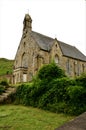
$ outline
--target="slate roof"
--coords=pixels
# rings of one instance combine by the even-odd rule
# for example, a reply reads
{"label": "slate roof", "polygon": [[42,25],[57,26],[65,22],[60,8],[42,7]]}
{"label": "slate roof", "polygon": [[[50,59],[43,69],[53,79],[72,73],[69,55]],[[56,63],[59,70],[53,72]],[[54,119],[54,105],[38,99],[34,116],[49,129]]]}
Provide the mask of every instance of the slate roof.
{"label": "slate roof", "polygon": [[86,56],[79,51],[76,47],[69,45],[60,41],[58,41],[59,44],[61,49],[64,56],[66,56],[77,59],[84,61],[86,61]]}
{"label": "slate roof", "polygon": [[53,44],[54,40],[54,39],[44,35],[40,34],[36,32],[33,32],[32,30],[31,34],[35,41],[36,41],[40,48],[46,51],[50,51],[51,48]]}
{"label": "slate roof", "polygon": [[[75,47],[62,42],[57,40],[57,42],[58,42],[61,49],[63,55],[69,57],[76,59],[83,60],[81,61],[86,61],[86,56],[83,54]],[[55,39],[52,38],[41,34],[33,31],[31,31],[31,35],[36,42],[39,46],[40,48],[46,51],[50,51],[54,42],[55,42]]]}
{"label": "slate roof", "polygon": [[56,130],[86,130],[86,112],[84,112],[84,113],[77,117],[73,120],[72,120],[60,127],[55,129]]}

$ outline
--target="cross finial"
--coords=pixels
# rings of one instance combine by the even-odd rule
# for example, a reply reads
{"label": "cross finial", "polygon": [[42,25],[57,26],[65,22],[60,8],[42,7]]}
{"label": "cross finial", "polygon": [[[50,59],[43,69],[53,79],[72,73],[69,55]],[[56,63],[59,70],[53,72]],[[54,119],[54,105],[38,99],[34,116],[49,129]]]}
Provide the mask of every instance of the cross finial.
{"label": "cross finial", "polygon": [[27,9],[27,13],[29,14],[29,9]]}

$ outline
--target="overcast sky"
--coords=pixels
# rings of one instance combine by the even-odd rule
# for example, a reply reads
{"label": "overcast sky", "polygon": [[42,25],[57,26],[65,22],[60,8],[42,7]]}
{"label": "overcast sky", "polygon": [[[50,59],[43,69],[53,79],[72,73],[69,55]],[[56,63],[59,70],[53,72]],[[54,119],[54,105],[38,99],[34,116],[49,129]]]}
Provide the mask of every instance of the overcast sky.
{"label": "overcast sky", "polygon": [[0,57],[2,57],[10,59],[14,59],[22,34],[23,25],[23,21],[25,14],[29,12],[30,16],[31,16],[33,21],[32,24],[32,29],[35,31],[51,37],[53,38],[57,38],[59,40],[77,47],[80,51],[86,55],[86,13],[85,15],[86,9],[86,1],[84,0],[0,0]]}

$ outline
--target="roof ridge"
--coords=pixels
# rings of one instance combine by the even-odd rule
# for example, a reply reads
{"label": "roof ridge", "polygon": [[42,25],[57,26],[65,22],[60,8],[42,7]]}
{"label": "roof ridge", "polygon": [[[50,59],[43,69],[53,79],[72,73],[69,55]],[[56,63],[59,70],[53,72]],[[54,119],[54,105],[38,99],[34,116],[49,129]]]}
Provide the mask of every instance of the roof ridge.
{"label": "roof ridge", "polygon": [[64,56],[66,56],[76,59],[84,61],[86,61],[86,56],[76,47],[71,45],[58,40],[57,40],[59,44],[61,50]]}
{"label": "roof ridge", "polygon": [[49,38],[53,40],[55,39],[53,38],[48,36],[34,31],[31,32],[36,33],[37,33],[37,34],[47,38]]}
{"label": "roof ridge", "polygon": [[76,47],[72,45],[59,40],[56,40],[59,42],[63,44],[65,44],[69,46],[73,47],[77,48]]}

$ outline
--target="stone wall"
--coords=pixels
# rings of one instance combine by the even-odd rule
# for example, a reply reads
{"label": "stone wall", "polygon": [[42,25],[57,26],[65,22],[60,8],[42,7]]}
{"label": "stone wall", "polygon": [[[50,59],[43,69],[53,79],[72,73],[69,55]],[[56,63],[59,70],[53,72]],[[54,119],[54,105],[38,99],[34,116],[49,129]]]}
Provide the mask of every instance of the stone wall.
{"label": "stone wall", "polygon": [[63,55],[60,48],[58,43],[56,39],[54,42],[52,48],[49,52],[47,51],[41,50],[34,40],[31,36],[29,32],[28,35],[26,33],[26,37],[23,38],[23,35],[22,38],[22,39],[18,48],[17,53],[15,58],[14,69],[15,67],[13,76],[14,78],[13,82],[15,83],[31,81],[32,79],[32,78],[42,66],[42,65],[52,63],[50,62],[55,61],[57,65],[61,67],[61,68],[65,70],[66,74],[71,77],[78,76],[82,73],[86,71],[86,63],[82,61],[74,59],[69,57],[63,56]]}

